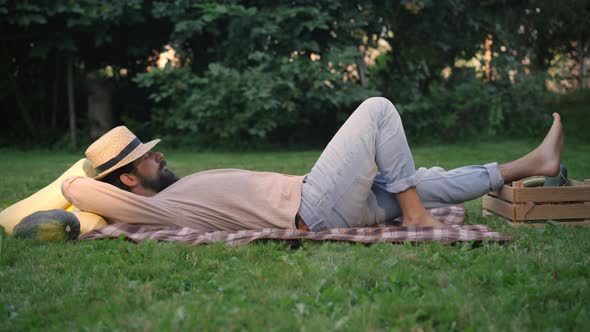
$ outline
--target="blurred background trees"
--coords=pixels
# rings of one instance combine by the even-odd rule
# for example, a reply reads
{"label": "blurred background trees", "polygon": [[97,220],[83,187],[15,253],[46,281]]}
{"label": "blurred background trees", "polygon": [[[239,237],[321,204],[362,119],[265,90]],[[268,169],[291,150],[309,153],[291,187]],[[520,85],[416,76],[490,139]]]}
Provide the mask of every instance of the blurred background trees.
{"label": "blurred background trees", "polygon": [[355,1],[151,1],[129,0],[109,3],[96,0],[16,1],[0,0],[0,105],[4,119],[1,123],[0,145],[84,146],[114,125],[124,123],[146,140],[156,135],[180,146],[323,146],[363,98],[381,95],[391,99],[403,116],[407,134],[414,138],[428,137],[450,140],[479,135],[544,132],[551,97],[589,88],[587,73],[590,23],[590,1],[575,0],[564,3],[543,0]]}

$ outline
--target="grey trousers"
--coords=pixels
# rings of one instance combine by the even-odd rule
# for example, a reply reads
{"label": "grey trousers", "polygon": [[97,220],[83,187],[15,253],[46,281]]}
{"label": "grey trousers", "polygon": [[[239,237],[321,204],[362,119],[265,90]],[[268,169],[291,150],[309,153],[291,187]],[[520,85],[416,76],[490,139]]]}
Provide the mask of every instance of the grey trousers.
{"label": "grey trousers", "polygon": [[298,213],[313,232],[333,228],[361,227],[377,223],[386,224],[401,216],[401,211],[395,195],[415,186],[426,209],[461,203],[481,196],[491,190],[498,190],[504,183],[497,163],[468,166],[446,171],[439,167],[415,169],[413,158],[406,139],[401,119],[393,104],[385,98],[370,98],[360,105],[339,130],[327,146],[310,172],[306,175],[302,190],[302,202]]}

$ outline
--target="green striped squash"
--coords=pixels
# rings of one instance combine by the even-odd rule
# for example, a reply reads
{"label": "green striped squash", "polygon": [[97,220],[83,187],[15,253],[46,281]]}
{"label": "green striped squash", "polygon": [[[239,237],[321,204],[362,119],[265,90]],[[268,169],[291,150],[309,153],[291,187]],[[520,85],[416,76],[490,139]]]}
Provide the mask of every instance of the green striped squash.
{"label": "green striped squash", "polygon": [[80,224],[78,219],[73,213],[59,209],[53,209],[55,210],[39,211],[31,214],[22,219],[14,228],[14,236],[18,238],[30,238],[42,241],[58,241],[73,240],[77,239],[80,234]]}

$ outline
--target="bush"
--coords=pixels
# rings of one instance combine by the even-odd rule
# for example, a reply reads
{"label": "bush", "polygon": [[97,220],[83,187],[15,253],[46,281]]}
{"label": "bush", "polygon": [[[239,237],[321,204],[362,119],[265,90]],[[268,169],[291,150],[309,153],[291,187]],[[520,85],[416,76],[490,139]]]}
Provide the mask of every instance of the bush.
{"label": "bush", "polygon": [[338,118],[344,118],[358,103],[375,93],[350,82],[343,82],[341,76],[326,70],[322,61],[311,61],[299,58],[294,61],[284,58],[277,61],[264,60],[260,64],[241,71],[216,63],[210,64],[205,72],[199,76],[186,67],[155,70],[138,76],[136,80],[141,87],[150,89],[150,99],[156,103],[156,108],[152,110],[151,124],[165,133],[172,134],[171,138],[180,144],[234,145],[277,143],[292,144],[297,140],[325,142],[339,124]]}
{"label": "bush", "polygon": [[493,136],[499,134],[537,134],[545,130],[545,122],[551,114],[544,111],[544,106],[547,94],[544,85],[544,76],[524,75],[513,83],[508,80],[501,80],[485,82],[481,79],[474,77],[459,81],[451,81],[432,84],[428,95],[418,98],[414,101],[397,105],[399,110],[403,117],[407,135],[413,137],[432,137],[450,140],[481,135]]}

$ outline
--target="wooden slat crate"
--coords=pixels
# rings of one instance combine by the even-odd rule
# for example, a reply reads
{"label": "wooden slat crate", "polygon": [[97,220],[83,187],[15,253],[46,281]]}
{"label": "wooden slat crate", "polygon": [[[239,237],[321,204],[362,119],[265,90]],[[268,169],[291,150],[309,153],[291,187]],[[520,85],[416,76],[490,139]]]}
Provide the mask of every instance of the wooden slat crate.
{"label": "wooden slat crate", "polygon": [[578,225],[590,227],[590,180],[580,181],[569,179],[566,186],[556,187],[524,187],[522,181],[513,181],[512,186],[504,185],[498,192],[490,192],[482,198],[483,216],[498,215],[508,219],[509,224],[516,225],[544,226],[543,220],[553,220],[563,225]]}

